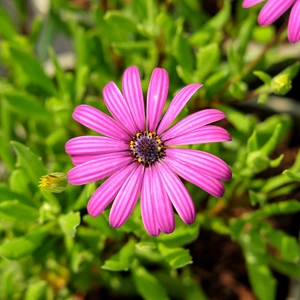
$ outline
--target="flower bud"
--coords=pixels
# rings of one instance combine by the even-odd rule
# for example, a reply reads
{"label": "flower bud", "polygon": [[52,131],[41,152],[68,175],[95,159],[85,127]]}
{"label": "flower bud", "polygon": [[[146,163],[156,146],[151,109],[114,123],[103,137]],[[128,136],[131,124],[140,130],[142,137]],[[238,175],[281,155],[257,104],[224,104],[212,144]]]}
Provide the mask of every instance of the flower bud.
{"label": "flower bud", "polygon": [[271,88],[273,93],[279,95],[285,95],[292,87],[290,78],[288,74],[279,74],[272,79],[271,84]]}
{"label": "flower bud", "polygon": [[50,192],[57,193],[63,192],[67,187],[68,185],[68,181],[67,176],[63,173],[59,172],[55,172],[47,175],[45,175],[40,178],[38,187],[43,188],[50,191]]}

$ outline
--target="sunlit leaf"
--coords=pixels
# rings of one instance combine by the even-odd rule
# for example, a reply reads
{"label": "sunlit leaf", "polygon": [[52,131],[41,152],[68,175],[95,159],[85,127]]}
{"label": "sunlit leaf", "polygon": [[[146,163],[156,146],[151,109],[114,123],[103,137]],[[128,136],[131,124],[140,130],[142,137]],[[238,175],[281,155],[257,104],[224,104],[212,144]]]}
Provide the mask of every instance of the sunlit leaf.
{"label": "sunlit leaf", "polygon": [[61,228],[65,235],[70,237],[74,237],[76,232],[76,228],[80,223],[80,214],[81,213],[77,212],[70,211],[68,214],[62,215],[59,217],[58,221]]}

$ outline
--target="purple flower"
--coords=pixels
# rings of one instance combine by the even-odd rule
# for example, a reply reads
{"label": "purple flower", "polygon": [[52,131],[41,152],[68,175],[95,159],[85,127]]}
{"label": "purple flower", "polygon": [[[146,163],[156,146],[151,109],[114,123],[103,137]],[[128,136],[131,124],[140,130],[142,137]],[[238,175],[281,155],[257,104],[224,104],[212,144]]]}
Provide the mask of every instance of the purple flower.
{"label": "purple flower", "polygon": [[[288,26],[288,38],[290,42],[295,43],[300,42],[300,0],[267,0],[267,2],[262,9],[258,17],[258,23],[262,26],[267,26],[271,24],[287,11],[288,9],[292,8],[291,11]],[[242,6],[246,8],[253,6],[257,4],[266,1],[264,0],[244,0]]]}
{"label": "purple flower", "polygon": [[193,113],[168,129],[190,98],[203,85],[199,84],[190,84],[178,92],[161,120],[161,116],[167,98],[169,83],[168,73],[163,69],[157,68],[153,71],[149,86],[147,97],[146,113],[139,74],[137,67],[130,67],[125,72],[122,79],[122,94],[113,82],[108,83],[103,90],[104,101],[113,118],[88,105],[81,105],[76,108],[73,114],[73,118],[85,126],[104,136],[84,136],[71,139],[66,143],[66,152],[70,155],[75,166],[68,174],[68,179],[71,184],[78,185],[90,183],[110,176],[97,190],[92,196],[88,204],[88,211],[91,216],[96,217],[114,200],[110,213],[109,219],[110,225],[117,228],[123,225],[132,212],[140,195],[141,212],[144,225],[149,234],[156,236],[161,232],[172,233],[175,227],[173,205],[183,221],[187,224],[193,223],[195,219],[195,209],[191,198],[183,183],[176,174],[198,186],[215,197],[222,197],[225,190],[221,180],[230,180],[231,172],[228,166],[220,159],[211,154],[201,151],[184,148],[175,148],[173,146],[231,141],[231,137],[227,131],[220,127],[208,124],[225,118],[225,113],[215,109],[208,109]]}

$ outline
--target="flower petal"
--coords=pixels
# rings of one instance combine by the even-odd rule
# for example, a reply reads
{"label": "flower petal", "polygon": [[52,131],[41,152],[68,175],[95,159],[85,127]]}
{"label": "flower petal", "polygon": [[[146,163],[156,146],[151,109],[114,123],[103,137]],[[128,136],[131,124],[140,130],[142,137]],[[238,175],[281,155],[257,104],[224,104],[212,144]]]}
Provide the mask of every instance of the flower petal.
{"label": "flower petal", "polygon": [[224,129],[220,127],[211,125],[206,125],[208,126],[201,127],[197,129],[181,135],[173,138],[164,142],[164,145],[169,146],[178,145],[199,144],[213,142],[222,142],[231,141],[232,139],[229,133]]}
{"label": "flower petal", "polygon": [[170,168],[163,163],[157,163],[157,167],[159,171],[161,180],[162,180],[164,187],[172,203],[182,220],[187,224],[191,224],[194,222],[196,215],[194,205],[192,200],[187,190],[182,182]]}
{"label": "flower petal", "polygon": [[242,4],[243,9],[244,8],[248,8],[257,4],[266,1],[264,0],[244,0]]}
{"label": "flower petal", "polygon": [[133,163],[120,170],[115,173],[110,177],[97,189],[89,200],[87,208],[88,212],[92,217],[96,217],[101,214],[106,207],[113,201],[124,182],[137,166],[137,163]]}
{"label": "flower petal", "polygon": [[223,196],[225,190],[223,185],[221,181],[213,177],[205,175],[201,173],[190,165],[188,164],[184,164],[170,158],[166,157],[164,160],[167,164],[169,166],[180,176],[186,180],[196,185],[210,194],[214,196],[219,198]]}
{"label": "flower petal", "polygon": [[179,135],[185,134],[191,131],[208,124],[224,119],[226,116],[224,113],[218,110],[214,109],[206,109],[192,114],[186,117],[177,123],[165,132],[162,136],[163,136],[163,140],[166,140],[171,138],[176,137]]}
{"label": "flower petal", "polygon": [[73,115],[73,118],[80,123],[85,126],[99,133],[112,138],[125,140],[126,141],[130,141],[130,135],[124,131],[124,129],[120,127],[115,120],[95,108],[88,105],[80,105],[75,108]]}
{"label": "flower petal", "polygon": [[109,138],[101,136],[82,136],[71,139],[66,143],[65,148],[67,153],[71,155],[91,155],[124,151],[129,149],[129,145],[123,141]]}
{"label": "flower petal", "polygon": [[144,173],[144,177],[141,194],[140,201],[142,217],[144,225],[148,233],[153,236],[158,236],[160,232],[160,231],[157,224],[155,213],[155,209],[152,192],[152,178],[151,169],[149,168],[145,168]]}
{"label": "flower petal", "polygon": [[290,15],[288,26],[288,38],[291,43],[296,43],[300,41],[300,0],[297,0],[292,9]]}
{"label": "flower petal", "polygon": [[103,90],[103,94],[104,102],[105,102],[108,109],[112,115],[119,123],[122,126],[128,130],[130,134],[135,135],[137,131],[137,129],[126,101],[118,88],[114,82],[110,82],[105,86]]}
{"label": "flower petal", "polygon": [[139,194],[141,190],[141,186],[143,179],[143,165],[140,164],[135,170],[127,179],[119,191],[113,204],[111,209],[109,218],[109,222],[111,226],[117,228],[123,225],[126,221],[132,212],[137,202]]}
{"label": "flower petal", "polygon": [[144,101],[140,78],[138,68],[133,66],[126,69],[123,75],[122,80],[122,89],[124,97],[126,101],[131,112],[133,118],[138,129],[142,132],[146,130],[145,121],[145,114]]}
{"label": "flower petal", "polygon": [[169,107],[161,121],[157,130],[157,134],[160,135],[175,119],[186,104],[197,90],[203,86],[202,84],[190,84],[179,91],[175,97],[172,101]]}
{"label": "flower petal", "polygon": [[189,149],[174,148],[165,149],[167,156],[176,161],[183,164],[190,165],[195,169],[202,173],[216,178],[222,180],[230,180],[232,175],[231,171],[227,164],[219,158],[209,153],[197,150]]}
{"label": "flower petal", "polygon": [[175,221],[173,209],[171,202],[163,185],[158,171],[155,165],[152,168],[152,193],[153,197],[152,201],[154,202],[156,218],[160,229],[164,233],[168,234],[173,232],[175,228]]}
{"label": "flower petal", "polygon": [[109,158],[114,157],[128,157],[129,155],[130,154],[126,151],[123,151],[121,152],[105,153],[93,155],[72,155],[71,158],[72,161],[75,166],[82,164],[86,162],[103,158],[104,156]]}
{"label": "flower petal", "polygon": [[260,12],[259,16],[258,17],[258,23],[262,26],[267,26],[271,24],[287,11],[292,5],[295,1],[296,0],[268,0]]}
{"label": "flower petal", "polygon": [[130,163],[132,161],[132,157],[126,155],[125,157],[121,152],[119,156],[110,154],[106,155],[102,155],[101,158],[94,160],[88,161],[77,166],[70,170],[68,174],[68,180],[70,184],[74,185],[78,185],[85,184],[100,180],[110,175],[119,169]]}
{"label": "flower petal", "polygon": [[167,97],[169,85],[169,79],[167,71],[161,68],[155,68],[152,74],[148,90],[147,99],[147,104],[146,117],[148,124],[148,131],[155,131],[160,119]]}

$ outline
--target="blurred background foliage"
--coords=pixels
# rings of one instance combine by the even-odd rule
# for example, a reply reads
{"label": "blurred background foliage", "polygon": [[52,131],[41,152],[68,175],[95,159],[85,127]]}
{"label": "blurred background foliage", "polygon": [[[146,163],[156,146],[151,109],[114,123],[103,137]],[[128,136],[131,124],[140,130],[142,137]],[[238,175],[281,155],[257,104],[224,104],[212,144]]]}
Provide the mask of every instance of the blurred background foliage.
{"label": "blurred background foliage", "polygon": [[[241,7],[242,1],[150,0],[97,0],[5,1],[0,2],[0,119],[0,181],[0,299],[50,300],[55,299],[256,299],[264,300],[285,299],[288,295],[297,299],[300,273],[298,236],[299,232],[300,190],[299,117],[299,45],[289,45],[286,40],[286,24],[284,17],[272,26],[262,28],[257,25],[257,12],[261,6],[246,10]],[[199,145],[192,147],[210,152],[222,158],[232,167],[233,177],[226,185],[226,193],[222,199],[213,198],[190,183],[186,183],[197,208],[197,221],[188,227],[178,219],[175,233],[154,238],[149,236],[143,227],[138,206],[124,226],[118,229],[111,228],[107,222],[108,210],[94,220],[87,214],[86,203],[98,184],[90,184],[83,187],[71,186],[62,194],[53,194],[37,187],[40,176],[53,172],[67,172],[72,166],[69,156],[64,153],[65,142],[76,135],[93,134],[72,119],[72,113],[77,104],[86,103],[108,113],[103,101],[101,91],[110,80],[120,85],[123,71],[130,65],[137,65],[141,73],[144,93],[147,89],[152,70],[156,67],[164,67],[170,75],[170,89],[168,101],[184,85],[195,82],[205,84],[180,115],[179,119],[196,110],[211,107],[220,109],[227,114],[227,120],[218,124],[229,130],[233,138],[232,143]]]}

